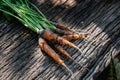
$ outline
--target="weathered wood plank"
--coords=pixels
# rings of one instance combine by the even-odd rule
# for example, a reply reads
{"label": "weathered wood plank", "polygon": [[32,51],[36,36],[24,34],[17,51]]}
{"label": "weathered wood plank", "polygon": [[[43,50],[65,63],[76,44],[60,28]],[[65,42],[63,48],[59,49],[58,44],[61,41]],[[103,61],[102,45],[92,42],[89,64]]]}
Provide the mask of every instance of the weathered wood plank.
{"label": "weathered wood plank", "polygon": [[[82,50],[82,54],[88,57],[88,60],[82,57],[80,52],[73,48],[67,47],[69,46],[64,46],[64,47],[76,61],[90,69],[90,71],[88,71],[81,66],[79,66],[71,61],[67,59],[66,59],[62,56],[69,68],[73,71],[74,75],[74,80],[82,80],[80,79],[88,80],[92,80],[96,78],[108,65],[110,61],[111,55],[112,53],[113,57],[119,53],[120,53],[120,5],[120,1],[112,1],[108,3],[108,0],[103,1],[103,0],[96,1],[92,0],[84,0],[79,1],[77,5],[74,7],[66,9],[59,6],[60,7],[53,7],[49,1],[45,0],[45,2],[44,3],[39,5],[39,9],[43,11],[44,13],[48,18],[49,19],[53,21],[61,21],[61,22],[66,24],[72,29],[80,30],[84,30],[88,32],[91,32],[91,35],[86,38],[93,41],[89,42],[81,40],[77,40],[72,43],[74,43]],[[0,19],[0,80],[66,80],[70,79],[70,76],[66,70],[61,66],[55,63],[53,60],[43,53],[41,51],[37,45],[37,35],[26,28],[18,22],[12,21],[8,21],[2,17]]]}

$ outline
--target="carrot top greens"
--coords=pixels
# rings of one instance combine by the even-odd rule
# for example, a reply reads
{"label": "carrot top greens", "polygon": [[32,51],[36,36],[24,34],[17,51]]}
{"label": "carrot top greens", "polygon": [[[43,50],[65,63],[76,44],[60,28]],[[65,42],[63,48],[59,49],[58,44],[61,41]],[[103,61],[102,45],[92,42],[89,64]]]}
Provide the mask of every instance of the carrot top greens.
{"label": "carrot top greens", "polygon": [[14,17],[17,19],[27,27],[31,29],[33,31],[37,33],[41,30],[44,29],[48,29],[46,28],[51,29],[53,30],[57,28],[56,27],[50,23],[50,22],[42,13],[35,5],[31,3],[27,0],[1,0],[0,3],[1,4],[0,7],[0,11],[1,11]]}

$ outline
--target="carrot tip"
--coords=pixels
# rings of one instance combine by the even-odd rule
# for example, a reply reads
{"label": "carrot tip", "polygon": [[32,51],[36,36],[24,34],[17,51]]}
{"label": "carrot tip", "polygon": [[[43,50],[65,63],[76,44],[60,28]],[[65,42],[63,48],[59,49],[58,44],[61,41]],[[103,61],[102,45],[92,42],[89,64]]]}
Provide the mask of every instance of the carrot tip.
{"label": "carrot tip", "polygon": [[70,73],[73,78],[73,72],[64,64],[66,63],[62,63],[62,64]]}
{"label": "carrot tip", "polygon": [[79,50],[81,53],[82,54],[80,55],[86,59],[89,59],[84,55],[83,55],[81,50],[79,49],[80,48],[74,45],[73,47]]}

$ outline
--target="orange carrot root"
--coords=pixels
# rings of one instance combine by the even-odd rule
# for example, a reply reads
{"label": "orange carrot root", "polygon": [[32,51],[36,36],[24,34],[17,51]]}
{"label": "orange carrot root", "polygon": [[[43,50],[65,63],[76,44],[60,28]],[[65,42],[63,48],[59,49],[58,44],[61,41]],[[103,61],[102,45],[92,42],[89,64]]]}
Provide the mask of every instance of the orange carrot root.
{"label": "orange carrot root", "polygon": [[77,64],[78,64],[84,68],[85,69],[89,71],[89,69],[85,67],[84,66],[83,64],[76,61],[70,56],[68,52],[64,50],[61,46],[57,45],[55,45],[55,47],[59,52],[67,57]]}
{"label": "orange carrot root", "polygon": [[67,26],[63,24],[58,23],[54,23],[54,25],[58,28],[63,30],[67,30],[72,32],[77,33],[79,34],[80,33],[76,31],[71,29]]}
{"label": "orange carrot root", "polygon": [[65,35],[62,37],[70,41],[71,40],[84,39],[85,39],[85,37],[90,33],[81,33],[77,34]]}
{"label": "orange carrot root", "polygon": [[44,39],[40,38],[39,39],[39,45],[41,49],[51,57],[58,63],[60,64],[64,63],[63,60],[60,59],[60,58],[52,48],[48,45]]}
{"label": "orange carrot root", "polygon": [[74,32],[63,30],[62,30],[58,28],[56,28],[55,31],[56,33],[64,35],[72,35],[73,33]]}
{"label": "orange carrot root", "polygon": [[66,25],[58,23],[55,23],[55,26],[60,29],[65,30],[69,30],[71,29],[66,26]]}
{"label": "orange carrot root", "polygon": [[74,59],[69,55],[67,51],[64,50],[61,46],[57,45],[55,45],[55,47],[60,53],[64,55],[70,59],[74,61]]}
{"label": "orange carrot root", "polygon": [[71,40],[83,39],[84,37],[84,35],[72,34],[74,35],[65,35],[62,37],[70,41]]}
{"label": "orange carrot root", "polygon": [[64,66],[70,73],[72,75],[73,75],[72,71],[66,66],[64,62],[59,56],[60,55],[57,55],[55,51],[48,45],[44,39],[40,38],[39,39],[39,45],[42,50],[51,57],[59,64]]}

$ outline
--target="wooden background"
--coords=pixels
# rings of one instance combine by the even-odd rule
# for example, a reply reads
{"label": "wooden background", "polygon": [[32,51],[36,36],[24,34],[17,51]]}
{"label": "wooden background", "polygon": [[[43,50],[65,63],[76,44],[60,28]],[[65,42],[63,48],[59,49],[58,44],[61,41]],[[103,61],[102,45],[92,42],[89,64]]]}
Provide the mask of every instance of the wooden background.
{"label": "wooden background", "polygon": [[[58,21],[67,25],[72,29],[79,30],[84,30],[85,32],[89,32],[93,33],[86,38],[89,40],[93,40],[90,42],[86,42],[82,40],[77,40],[72,43],[74,43],[82,50],[82,54],[88,57],[88,59],[85,59],[80,55],[81,53],[73,48],[67,47],[69,46],[64,46],[64,47],[70,54],[74,59],[84,66],[90,69],[89,71],[88,71],[81,66],[67,59],[63,56],[61,56],[64,60],[68,67],[72,70],[74,74],[74,79],[72,80],[91,80],[96,79],[96,78],[108,65],[110,61],[112,55],[113,57],[120,53],[120,1],[113,0],[76,0],[77,4],[72,7],[66,8],[59,6],[53,7],[53,6],[50,1],[46,0],[42,3],[40,3],[42,0],[38,2],[33,0],[34,3],[39,6],[39,9],[46,15],[49,20],[54,21]],[[43,53],[41,51],[38,46],[38,37],[36,36],[38,35],[26,28],[15,19],[8,21],[5,17],[0,14],[0,65],[0,80],[71,80],[71,76],[70,75],[64,68],[56,63],[49,57]]]}

